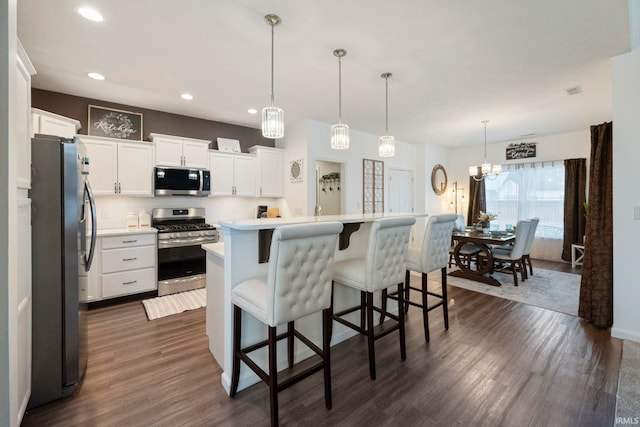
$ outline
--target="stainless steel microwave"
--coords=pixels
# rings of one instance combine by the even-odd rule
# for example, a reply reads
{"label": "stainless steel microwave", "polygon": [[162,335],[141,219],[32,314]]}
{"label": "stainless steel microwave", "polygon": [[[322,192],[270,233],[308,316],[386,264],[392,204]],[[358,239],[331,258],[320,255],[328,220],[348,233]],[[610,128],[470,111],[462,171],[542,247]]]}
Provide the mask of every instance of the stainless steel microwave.
{"label": "stainless steel microwave", "polygon": [[207,170],[189,169],[173,168],[155,167],[154,172],[154,191],[157,196],[185,195],[198,196],[206,196],[210,194],[210,172]]}

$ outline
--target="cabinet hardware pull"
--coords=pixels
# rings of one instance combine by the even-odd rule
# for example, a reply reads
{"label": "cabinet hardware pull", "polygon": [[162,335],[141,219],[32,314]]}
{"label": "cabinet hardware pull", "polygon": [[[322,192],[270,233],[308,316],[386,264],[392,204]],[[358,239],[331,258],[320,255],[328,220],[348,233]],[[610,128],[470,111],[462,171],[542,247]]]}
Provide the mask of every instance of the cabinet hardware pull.
{"label": "cabinet hardware pull", "polygon": [[118,193],[121,193],[121,183],[118,183]]}
{"label": "cabinet hardware pull", "polygon": [[134,258],[124,258],[123,261],[133,261],[137,259],[137,257],[132,257]]}
{"label": "cabinet hardware pull", "polygon": [[117,182],[114,182],[114,193],[116,194],[118,193]]}
{"label": "cabinet hardware pull", "polygon": [[124,282],[121,284],[125,285],[129,285],[137,283],[137,280],[133,280],[133,281]]}
{"label": "cabinet hardware pull", "polygon": [[133,243],[137,242],[137,239],[133,239],[135,240],[123,240],[122,243],[125,244],[129,243]]}

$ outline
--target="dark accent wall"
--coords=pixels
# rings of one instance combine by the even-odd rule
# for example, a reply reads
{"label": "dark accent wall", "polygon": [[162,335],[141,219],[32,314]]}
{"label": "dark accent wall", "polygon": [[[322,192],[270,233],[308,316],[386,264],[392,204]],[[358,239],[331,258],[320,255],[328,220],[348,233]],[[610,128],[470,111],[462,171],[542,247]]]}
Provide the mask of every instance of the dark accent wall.
{"label": "dark accent wall", "polygon": [[242,152],[248,152],[248,148],[255,145],[274,147],[274,140],[261,137],[261,130],[247,127],[213,121],[142,108],[71,95],[34,88],[32,92],[32,107],[69,117],[80,121],[82,128],[78,133],[87,135],[88,106],[93,105],[124,110],[143,114],[143,139],[147,140],[149,133],[155,133],[179,136],[213,141],[210,145],[210,149],[217,149],[216,137],[239,139]]}

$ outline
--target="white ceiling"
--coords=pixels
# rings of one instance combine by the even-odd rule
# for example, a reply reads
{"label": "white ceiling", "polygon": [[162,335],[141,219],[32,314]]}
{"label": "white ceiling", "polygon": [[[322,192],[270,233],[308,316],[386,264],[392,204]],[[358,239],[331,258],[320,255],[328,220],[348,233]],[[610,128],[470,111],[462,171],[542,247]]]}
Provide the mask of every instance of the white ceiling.
{"label": "white ceiling", "polygon": [[[286,124],[307,118],[329,123],[338,122],[338,62],[331,52],[338,47],[348,50],[342,68],[342,118],[351,128],[379,135],[384,131],[385,90],[381,72],[394,73],[389,82],[389,133],[403,141],[456,147],[483,143],[482,119],[489,119],[488,142],[515,140],[526,133],[542,135],[578,130],[611,119],[611,57],[629,50],[628,0],[236,0],[96,0],[18,0],[18,35],[37,70],[32,86],[53,91],[258,128],[261,117],[246,113],[249,107],[260,109],[270,102],[270,28],[263,19],[268,12],[281,16],[282,24],[275,29],[275,105],[284,109]],[[73,11],[79,4],[91,4],[106,18],[102,23],[89,22]],[[108,80],[99,83],[85,76],[90,70],[104,74]],[[567,97],[565,89],[580,85],[583,93]],[[180,92],[192,92],[194,101],[179,99]]]}

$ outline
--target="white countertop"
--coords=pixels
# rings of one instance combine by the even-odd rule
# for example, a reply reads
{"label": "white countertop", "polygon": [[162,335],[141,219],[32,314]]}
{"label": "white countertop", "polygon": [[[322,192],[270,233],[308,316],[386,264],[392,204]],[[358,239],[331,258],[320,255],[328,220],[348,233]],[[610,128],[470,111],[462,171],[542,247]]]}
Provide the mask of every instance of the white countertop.
{"label": "white countertop", "polygon": [[218,257],[222,259],[224,259],[224,243],[222,242],[218,242],[216,243],[204,244],[200,246],[208,253]]}
{"label": "white countertop", "polygon": [[111,236],[133,234],[156,234],[158,230],[152,227],[146,228],[136,228],[130,229],[126,228],[104,229],[98,229],[96,234],[99,236]]}
{"label": "white countertop", "polygon": [[429,215],[425,213],[390,213],[368,214],[329,215],[323,216],[312,216],[281,218],[265,218],[245,220],[227,221],[219,221],[220,227],[239,230],[253,230],[268,229],[283,225],[318,222],[336,221],[344,223],[349,223],[370,222],[380,218],[399,217],[405,216],[420,217],[425,217]]}

